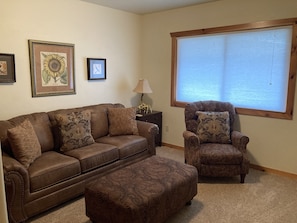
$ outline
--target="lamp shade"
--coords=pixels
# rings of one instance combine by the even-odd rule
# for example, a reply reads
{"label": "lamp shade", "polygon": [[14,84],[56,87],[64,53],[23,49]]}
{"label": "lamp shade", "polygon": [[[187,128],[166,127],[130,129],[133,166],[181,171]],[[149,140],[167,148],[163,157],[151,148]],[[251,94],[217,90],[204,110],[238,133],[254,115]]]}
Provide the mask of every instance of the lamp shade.
{"label": "lamp shade", "polygon": [[139,93],[152,93],[152,89],[150,87],[149,82],[145,79],[140,79],[138,82],[137,86],[136,87],[133,91]]}

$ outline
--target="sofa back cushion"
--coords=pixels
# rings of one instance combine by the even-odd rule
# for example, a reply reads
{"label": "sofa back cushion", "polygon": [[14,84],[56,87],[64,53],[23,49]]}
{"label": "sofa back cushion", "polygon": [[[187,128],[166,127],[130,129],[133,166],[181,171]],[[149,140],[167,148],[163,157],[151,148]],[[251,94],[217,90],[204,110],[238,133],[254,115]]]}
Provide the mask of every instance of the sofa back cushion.
{"label": "sofa back cushion", "polygon": [[92,106],[87,108],[91,110],[91,130],[93,138],[96,139],[107,135],[108,133],[108,125],[107,108],[104,106]]}
{"label": "sofa back cushion", "polygon": [[19,125],[27,119],[28,120],[29,120],[33,127],[41,147],[41,151],[43,152],[53,150],[54,146],[54,142],[53,135],[51,129],[51,124],[48,116],[46,112],[42,112],[40,113],[33,113],[31,114],[18,116],[8,120],[4,121],[0,121],[0,137],[3,150],[9,154],[12,155],[11,147],[8,141],[7,136],[7,130],[11,128],[15,127]]}
{"label": "sofa back cushion", "polygon": [[139,135],[138,131],[136,117],[136,110],[135,106],[130,108],[108,108],[109,131],[110,136],[125,135]]}
{"label": "sofa back cushion", "polygon": [[66,109],[61,109],[53,111],[48,112],[49,118],[52,124],[52,126],[55,142],[55,150],[59,150],[63,143],[61,137],[60,133],[59,126],[55,118],[57,114],[63,114],[65,115],[69,113],[82,111],[85,110],[89,110],[91,113],[91,133],[93,137],[95,140],[101,137],[105,136],[109,134],[108,119],[107,112],[107,108],[112,107],[125,107],[121,104],[117,104],[105,103],[107,104],[102,104],[86,106],[82,107]]}
{"label": "sofa back cushion", "polygon": [[63,152],[82,147],[92,144],[95,142],[91,134],[91,112],[88,110],[84,110],[82,111],[69,113],[65,115],[66,114],[57,114],[55,117],[59,127],[62,140],[63,143],[60,149]]}
{"label": "sofa back cushion", "polygon": [[12,152],[8,139],[7,134],[7,130],[11,128],[15,127],[12,123],[7,120],[1,120],[0,123],[0,135],[1,147],[2,151],[3,151],[10,155],[11,156],[13,156]]}
{"label": "sofa back cushion", "polygon": [[52,130],[54,138],[54,143],[55,141],[54,147],[56,151],[59,151],[60,149],[63,145],[63,139],[61,133],[60,126],[56,119],[57,115],[63,115],[65,116],[72,113],[81,111],[81,109],[76,108],[73,108],[69,109],[61,109],[53,111],[48,112],[49,118],[52,125]]}
{"label": "sofa back cushion", "polygon": [[108,112],[108,108],[123,108],[125,107],[121,104],[116,103],[116,104],[105,103],[105,104],[94,105],[88,106],[83,107],[83,109],[87,109],[91,111],[91,127],[92,135],[94,139],[97,139],[101,137],[105,136],[109,134],[109,127]]}
{"label": "sofa back cushion", "polygon": [[31,123],[28,119],[25,120],[17,126],[9,129],[8,128],[7,134],[9,143],[10,143],[14,157],[27,168],[29,167],[31,163],[41,155],[41,147],[38,139],[34,129]]}

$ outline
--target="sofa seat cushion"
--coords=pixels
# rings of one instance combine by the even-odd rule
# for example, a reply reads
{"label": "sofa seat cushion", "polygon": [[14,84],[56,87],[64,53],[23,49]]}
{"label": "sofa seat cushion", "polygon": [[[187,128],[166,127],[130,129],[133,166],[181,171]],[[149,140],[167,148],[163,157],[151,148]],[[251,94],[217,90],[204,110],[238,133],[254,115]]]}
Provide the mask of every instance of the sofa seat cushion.
{"label": "sofa seat cushion", "polygon": [[53,185],[81,174],[81,170],[79,160],[69,156],[64,155],[54,151],[49,151],[44,153],[38,158],[34,161],[28,169],[31,186],[31,193]]}
{"label": "sofa seat cushion", "polygon": [[235,164],[237,165],[242,163],[243,157],[241,152],[231,144],[224,144],[208,143],[204,143],[206,144],[201,144],[200,151],[200,160],[201,164],[216,165],[226,165],[224,164],[231,165]]}
{"label": "sofa seat cushion", "polygon": [[119,154],[118,150],[116,146],[107,144],[99,143],[95,143],[90,145],[76,149],[65,152],[64,154],[75,158],[79,160],[80,162],[82,172],[86,172],[99,167],[115,161],[119,159]]}
{"label": "sofa seat cushion", "polygon": [[146,138],[136,135],[123,135],[119,136],[108,136],[102,137],[94,141],[108,144],[115,145],[119,150],[119,155],[120,159],[123,159],[134,155],[143,151],[148,150],[148,144]]}

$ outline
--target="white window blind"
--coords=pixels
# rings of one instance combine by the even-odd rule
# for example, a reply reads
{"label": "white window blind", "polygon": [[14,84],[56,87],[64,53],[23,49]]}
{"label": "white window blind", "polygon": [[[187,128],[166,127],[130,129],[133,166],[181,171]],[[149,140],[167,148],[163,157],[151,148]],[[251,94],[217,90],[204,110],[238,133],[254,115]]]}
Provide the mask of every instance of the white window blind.
{"label": "white window blind", "polygon": [[211,100],[228,101],[234,104],[236,107],[271,111],[282,112],[286,110],[287,93],[289,77],[290,57],[292,37],[292,26],[284,26],[284,27],[225,33],[199,36],[183,37],[177,38],[177,48],[176,101],[190,102],[202,100]]}

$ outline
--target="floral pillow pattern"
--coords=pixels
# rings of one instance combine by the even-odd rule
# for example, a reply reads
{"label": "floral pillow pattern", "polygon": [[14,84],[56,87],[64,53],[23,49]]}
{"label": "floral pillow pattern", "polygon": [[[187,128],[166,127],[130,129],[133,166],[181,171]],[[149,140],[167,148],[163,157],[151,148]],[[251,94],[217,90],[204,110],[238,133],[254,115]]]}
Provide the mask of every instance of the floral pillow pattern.
{"label": "floral pillow pattern", "polygon": [[59,127],[62,140],[63,143],[60,149],[63,152],[89,145],[95,143],[94,139],[91,134],[91,112],[87,110],[85,111],[78,112],[74,112],[67,114],[57,114],[55,117]]}
{"label": "floral pillow pattern", "polygon": [[229,114],[227,111],[223,112],[205,112],[197,111],[196,114],[198,117],[198,123],[197,134],[201,142],[203,143],[207,142],[212,143],[229,143],[231,142],[230,135],[230,121]]}

